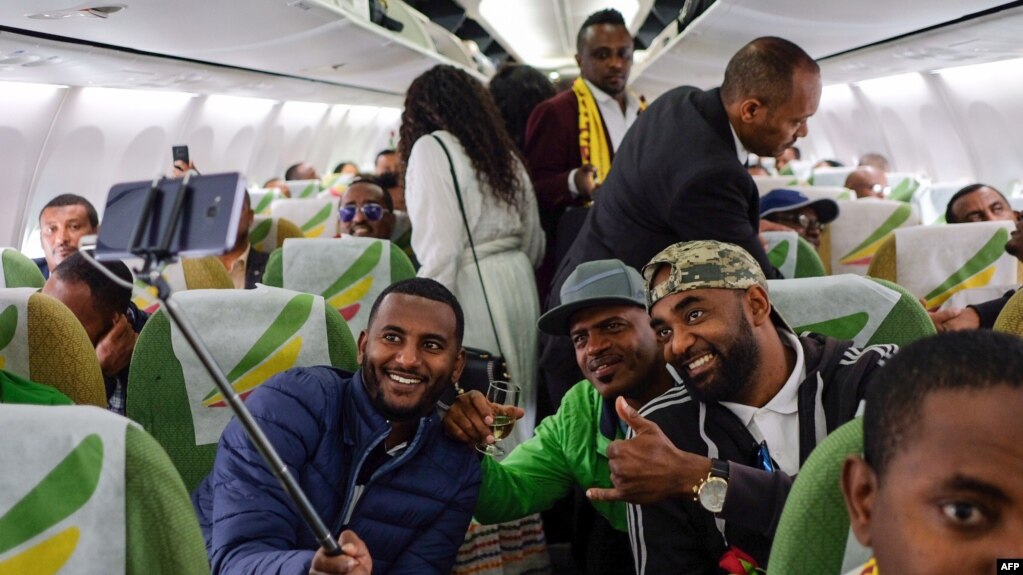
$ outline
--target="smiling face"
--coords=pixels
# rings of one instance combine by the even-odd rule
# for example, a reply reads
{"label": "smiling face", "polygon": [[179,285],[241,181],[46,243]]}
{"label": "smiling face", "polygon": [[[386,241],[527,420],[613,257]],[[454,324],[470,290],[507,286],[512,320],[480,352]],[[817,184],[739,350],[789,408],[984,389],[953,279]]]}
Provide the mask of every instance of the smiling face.
{"label": "smiling face", "polygon": [[911,575],[941,573],[996,573],[995,558],[1023,557],[1023,449],[1018,437],[1023,433],[1023,397],[1017,389],[1002,385],[979,390],[948,390],[932,392],[924,401],[915,428],[904,437],[879,478],[859,456],[846,460],[842,483],[853,530],[860,542],[872,546],[881,572]]}
{"label": "smiling face", "polygon": [[597,24],[589,27],[585,30],[582,44],[576,57],[582,77],[609,95],[616,96],[625,90],[631,69],[633,58],[633,40],[626,27],[610,24]]}
{"label": "smiling face", "polygon": [[[389,239],[395,223],[395,215],[386,209],[384,197],[385,191],[377,185],[367,182],[357,182],[348,187],[341,199],[340,220],[340,226],[342,233],[362,237]],[[379,213],[379,218],[375,220],[366,215],[367,210],[373,216]],[[349,215],[351,219],[344,221]]]}
{"label": "smiling face", "polygon": [[[723,401],[737,401],[742,403],[760,364],[760,348],[752,327],[745,299],[748,292],[739,290],[704,288],[689,290],[663,297],[650,309],[651,323],[656,337],[663,346],[664,359],[673,366],[681,376],[690,393],[697,399],[704,402]],[[654,279],[654,286],[667,278],[667,266]]]}
{"label": "smiling face", "polygon": [[455,312],[448,305],[427,298],[398,293],[389,293],[381,303],[368,329],[360,334],[358,345],[360,366],[367,391],[377,410],[388,420],[398,422],[415,420],[429,413],[444,389],[459,378],[464,364],[464,354],[457,339]]}
{"label": "smiling face", "polygon": [[67,205],[69,206],[52,207],[44,209],[40,217],[41,241],[47,263],[50,270],[54,269],[68,256],[77,251],[80,239],[84,236],[97,233],[98,230],[91,225],[86,207],[81,205]]}
{"label": "smiling face", "polygon": [[644,309],[635,305],[619,304],[589,306],[572,314],[570,322],[570,335],[575,351],[577,363],[583,374],[605,399],[613,399],[619,396],[637,400],[643,405],[651,398],[651,393],[659,393],[665,390],[654,390],[655,377],[651,376],[654,369],[663,369],[661,349],[649,324],[649,318]]}

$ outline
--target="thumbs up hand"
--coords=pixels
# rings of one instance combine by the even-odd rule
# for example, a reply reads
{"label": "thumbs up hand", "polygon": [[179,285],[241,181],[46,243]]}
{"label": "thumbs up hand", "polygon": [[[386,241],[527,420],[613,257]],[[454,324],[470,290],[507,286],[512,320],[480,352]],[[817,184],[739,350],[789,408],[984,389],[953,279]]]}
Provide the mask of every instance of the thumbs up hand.
{"label": "thumbs up hand", "polygon": [[618,397],[615,405],[618,416],[633,429],[633,438],[612,442],[607,449],[613,489],[589,488],[586,496],[597,501],[623,501],[642,505],[661,501],[673,496],[692,496],[692,487],[707,477],[711,469],[710,459],[680,450],[667,437],[656,423],[649,421],[627,404],[624,398]]}

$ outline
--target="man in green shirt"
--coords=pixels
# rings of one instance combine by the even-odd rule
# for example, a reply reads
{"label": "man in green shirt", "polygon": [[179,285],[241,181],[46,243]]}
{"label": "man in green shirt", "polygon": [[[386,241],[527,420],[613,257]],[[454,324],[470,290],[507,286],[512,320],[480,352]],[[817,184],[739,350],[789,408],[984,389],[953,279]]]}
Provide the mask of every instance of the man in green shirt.
{"label": "man in green shirt", "polygon": [[64,405],[72,405],[73,403],[68,397],[53,387],[33,382],[18,376],[6,370],[0,370],[0,404]]}
{"label": "man in green shirt", "polygon": [[[620,395],[636,409],[670,389],[672,383],[646,312],[642,276],[619,260],[601,260],[580,264],[563,285],[560,305],[540,317],[537,327],[550,335],[570,335],[578,364],[586,378],[568,390],[557,412],[540,423],[531,439],[518,446],[501,462],[486,457],[483,462],[483,482],[474,518],[485,524],[506,522],[550,508],[576,485],[583,489],[612,486],[606,450],[612,440],[624,438],[624,427],[613,405]],[[496,411],[522,417],[522,409],[490,404],[478,391],[459,396],[443,421],[446,431],[453,438],[470,443],[491,443],[495,440],[488,425]],[[595,508],[618,533],[627,533],[626,508],[621,502],[593,502]],[[622,537],[625,568],[631,568],[627,538]]]}

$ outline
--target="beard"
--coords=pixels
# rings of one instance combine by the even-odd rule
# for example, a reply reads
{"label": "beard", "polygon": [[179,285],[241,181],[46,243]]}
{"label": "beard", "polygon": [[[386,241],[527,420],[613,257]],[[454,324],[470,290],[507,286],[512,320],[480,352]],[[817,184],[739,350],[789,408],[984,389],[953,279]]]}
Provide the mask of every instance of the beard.
{"label": "beard", "polygon": [[[744,315],[740,315],[737,335],[724,351],[713,347],[712,351],[719,357],[720,368],[717,372],[708,374],[700,386],[685,379],[689,393],[697,400],[704,403],[734,400],[746,387],[752,383],[752,379],[759,367],[759,345],[753,333],[751,324]],[[675,366],[680,373],[685,373],[684,366]]]}
{"label": "beard", "polygon": [[378,369],[369,363],[368,357],[364,357],[360,367],[365,388],[375,409],[386,419],[393,422],[404,422],[416,420],[426,415],[439,398],[440,392],[446,386],[438,386],[428,381],[422,384],[432,386],[426,392],[421,400],[415,404],[407,407],[393,404],[389,402],[381,388]]}

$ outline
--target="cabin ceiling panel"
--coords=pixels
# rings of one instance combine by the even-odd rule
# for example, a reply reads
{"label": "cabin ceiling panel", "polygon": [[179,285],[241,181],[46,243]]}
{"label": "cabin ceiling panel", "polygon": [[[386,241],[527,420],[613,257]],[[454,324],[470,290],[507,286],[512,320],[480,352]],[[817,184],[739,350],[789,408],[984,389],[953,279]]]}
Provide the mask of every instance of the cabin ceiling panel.
{"label": "cabin ceiling panel", "polygon": [[[818,0],[718,0],[678,36],[667,30],[654,42],[645,61],[636,65],[633,74],[635,88],[649,97],[655,97],[663,93],[665,87],[688,84],[706,88],[720,85],[728,59],[745,43],[759,36],[780,35],[796,43],[817,59],[860,48],[1003,5],[1005,0],[900,0],[896,2],[826,2]],[[824,81],[831,82],[826,69]]]}

